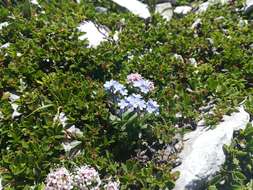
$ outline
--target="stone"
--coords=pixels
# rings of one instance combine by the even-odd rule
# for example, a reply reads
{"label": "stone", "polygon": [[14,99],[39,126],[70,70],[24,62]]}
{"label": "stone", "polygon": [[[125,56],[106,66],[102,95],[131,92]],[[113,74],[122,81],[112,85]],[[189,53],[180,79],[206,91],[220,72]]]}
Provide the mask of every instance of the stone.
{"label": "stone", "polygon": [[242,19],[240,19],[238,25],[240,28],[246,27],[248,24],[248,20]]}
{"label": "stone", "polygon": [[170,21],[172,19],[173,13],[172,7],[171,3],[167,2],[169,3],[161,3],[156,5],[156,12],[160,14],[162,17],[168,21]]}
{"label": "stone", "polygon": [[22,113],[18,112],[19,105],[14,102],[18,101],[20,98],[20,96],[13,93],[7,92],[10,94],[9,99],[12,109],[13,109],[12,118],[13,119],[20,116]]}
{"label": "stone", "polygon": [[176,1],[174,0],[156,0],[157,5],[158,4],[162,3],[166,3],[170,2],[171,3]]}
{"label": "stone", "polygon": [[39,6],[39,4],[37,0],[31,0],[31,3],[35,5]]}
{"label": "stone", "polygon": [[197,13],[201,13],[206,12],[210,5],[210,3],[209,2],[205,2],[201,4],[200,4],[198,8]]}
{"label": "stone", "polygon": [[184,60],[182,56],[183,55],[175,54],[173,55],[175,59],[180,61],[183,62],[184,62]]}
{"label": "stone", "polygon": [[3,28],[8,26],[10,24],[7,22],[2,22],[4,23],[0,23],[0,30],[4,29]]}
{"label": "stone", "polygon": [[191,27],[191,29],[198,29],[202,24],[201,20],[202,21],[199,17],[198,19],[195,20]]}
{"label": "stone", "polygon": [[74,125],[73,125],[65,131],[68,133],[66,134],[68,138],[72,139],[70,138],[72,137],[68,135],[77,136],[82,136],[83,134],[83,132],[78,128]]}
{"label": "stone", "polygon": [[176,0],[156,0],[156,4],[167,3],[172,3],[170,4],[175,5],[176,4]]}
{"label": "stone", "polygon": [[247,0],[246,3],[246,5],[244,9],[245,14],[249,14],[253,12],[253,0]]}
{"label": "stone", "polygon": [[188,6],[178,6],[174,9],[174,13],[184,15],[188,14],[190,11],[191,13],[192,7]]}
{"label": "stone", "polygon": [[212,5],[216,4],[220,4],[224,5],[230,2],[232,0],[209,0],[199,5],[197,12],[197,13],[201,13],[206,12],[208,8]]}
{"label": "stone", "polygon": [[91,21],[85,21],[79,25],[78,29],[80,32],[84,32],[86,33],[78,38],[81,40],[87,39],[89,43],[88,47],[91,48],[91,47],[95,48],[102,42],[107,40],[109,36],[109,28],[108,30],[105,26],[97,25]]}
{"label": "stone", "polygon": [[137,0],[112,0],[112,1],[120,6],[125,8],[134,14],[142,18],[146,19],[150,17],[151,16],[147,5]]}
{"label": "stone", "polygon": [[197,62],[195,58],[189,58],[189,60],[190,64],[194,66],[195,67],[197,67],[198,63],[197,65]]}
{"label": "stone", "polygon": [[228,3],[229,3],[230,0],[210,0],[208,1],[212,4],[220,4],[224,5]]}
{"label": "stone", "polygon": [[68,153],[74,148],[82,143],[81,141],[75,140],[74,141],[66,142],[62,143],[63,149],[64,149],[66,153]]}
{"label": "stone", "polygon": [[5,49],[9,47],[10,45],[10,43],[8,42],[6,43],[1,46],[0,45],[0,50],[3,49]]}
{"label": "stone", "polygon": [[220,168],[225,161],[225,155],[223,151],[223,145],[230,145],[233,137],[233,132],[237,130],[244,129],[250,120],[249,114],[245,111],[242,105],[238,110],[239,112],[232,113],[230,116],[224,116],[223,121],[212,129],[208,129],[207,127],[203,126],[198,126],[196,130],[185,135],[183,140],[185,141],[183,151],[179,154],[179,158],[182,160],[182,164],[174,169],[173,171],[179,171],[180,173],[179,179],[176,181],[174,190],[192,190],[203,189],[205,185],[220,169]]}
{"label": "stone", "polygon": [[95,8],[96,11],[100,13],[107,13],[108,9],[107,8],[98,6],[98,7]]}

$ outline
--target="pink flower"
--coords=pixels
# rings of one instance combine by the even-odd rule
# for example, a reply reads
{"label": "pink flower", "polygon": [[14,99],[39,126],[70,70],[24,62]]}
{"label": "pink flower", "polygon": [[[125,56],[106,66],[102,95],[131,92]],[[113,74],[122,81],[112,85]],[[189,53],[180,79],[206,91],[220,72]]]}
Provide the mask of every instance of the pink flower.
{"label": "pink flower", "polygon": [[127,82],[130,83],[134,83],[132,82],[137,81],[143,79],[143,78],[140,74],[136,73],[131,73],[133,74],[129,74],[127,77]]}

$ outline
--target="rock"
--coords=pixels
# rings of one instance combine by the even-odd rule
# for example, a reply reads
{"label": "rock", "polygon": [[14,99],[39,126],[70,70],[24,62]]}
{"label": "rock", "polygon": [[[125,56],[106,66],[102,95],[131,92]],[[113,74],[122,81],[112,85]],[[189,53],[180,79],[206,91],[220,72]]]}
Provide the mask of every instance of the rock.
{"label": "rock", "polygon": [[167,2],[168,3],[161,3],[156,5],[156,12],[160,14],[161,14],[162,17],[168,21],[170,21],[173,15],[173,12],[171,3]]}
{"label": "rock", "polygon": [[[83,132],[78,128],[74,125],[71,126],[71,127],[66,130],[67,136],[71,139],[71,136],[78,136],[82,136],[83,134]],[[70,136],[68,135],[72,135]]]}
{"label": "rock", "polygon": [[0,176],[0,190],[4,189],[3,188],[2,183],[2,178]]}
{"label": "rock", "polygon": [[253,12],[253,0],[247,0],[246,3],[246,5],[244,9],[245,14],[249,14]]}
{"label": "rock", "polygon": [[184,62],[184,60],[182,56],[183,55],[175,54],[173,55],[177,61],[178,59],[179,61]]}
{"label": "rock", "polygon": [[18,109],[19,105],[14,102],[18,101],[20,98],[21,97],[13,93],[11,93],[9,92],[10,95],[9,98],[12,109],[13,109],[12,118],[13,120],[15,117],[19,117],[22,113],[18,112]]}
{"label": "rock", "polygon": [[209,0],[199,5],[197,12],[197,13],[201,13],[206,12],[209,7],[210,6],[215,4],[219,4],[219,3],[223,5],[228,3],[231,1],[229,0]]}
{"label": "rock", "polygon": [[33,4],[39,6],[39,4],[37,0],[31,0],[31,4]]}
{"label": "rock", "polygon": [[4,116],[2,112],[0,110],[0,121],[4,119]]}
{"label": "rock", "polygon": [[174,171],[180,171],[180,177],[176,182],[174,190],[194,190],[201,189],[205,186],[206,182],[212,178],[220,169],[221,165],[225,162],[225,155],[223,151],[223,145],[229,145],[233,137],[233,133],[235,130],[244,129],[251,118],[242,106],[238,110],[239,112],[234,113],[230,116],[224,116],[224,121],[222,122],[213,129],[208,129],[205,127],[198,126],[196,130],[185,135],[184,138],[185,142],[183,150],[178,157],[182,159],[182,164],[174,169]]}
{"label": "rock", "polygon": [[40,8],[41,8],[41,7],[37,0],[31,0],[31,4],[32,4]]}
{"label": "rock", "polygon": [[0,23],[0,30],[2,30],[2,28],[6,27],[10,24],[7,22],[2,22],[4,23]]}
{"label": "rock", "polygon": [[163,3],[169,3],[167,2],[174,4],[176,3],[176,0],[156,0],[157,5],[158,4]]}
{"label": "rock", "polygon": [[125,8],[127,9],[134,14],[140,17],[145,19],[150,17],[150,13],[147,5],[137,0],[112,0],[112,1],[120,6]]}
{"label": "rock", "polygon": [[98,7],[95,8],[96,11],[100,13],[107,13],[108,9],[107,8],[98,6]]}
{"label": "rock", "polygon": [[190,64],[194,66],[195,67],[197,67],[198,63],[197,65],[197,62],[195,58],[189,58],[189,60]]}
{"label": "rock", "polygon": [[203,2],[205,3],[200,4],[198,9],[197,12],[197,13],[201,13],[206,12],[208,8],[210,5],[210,3],[208,2]]}
{"label": "rock", "polygon": [[109,29],[108,29],[104,26],[99,26],[90,21],[85,21],[79,25],[78,30],[82,32],[83,32],[87,33],[79,37],[80,41],[81,40],[87,39],[89,43],[88,47],[92,47],[96,48],[101,42],[106,41],[109,36]]}
{"label": "rock", "polygon": [[66,142],[62,143],[63,149],[64,149],[66,153],[68,153],[74,148],[82,143],[81,141],[75,140],[74,141],[68,142]]}
{"label": "rock", "polygon": [[199,18],[195,20],[191,27],[191,29],[196,29],[200,27],[202,23],[200,18]]}
{"label": "rock", "polygon": [[10,45],[9,41],[8,43],[2,44],[4,45],[0,46],[0,50],[3,49],[5,49],[9,47]]}
{"label": "rock", "polygon": [[246,27],[248,24],[248,20],[242,19],[240,19],[238,25],[240,28]]}
{"label": "rock", "polygon": [[208,1],[212,4],[219,4],[219,3],[223,5],[229,3],[230,0],[210,0]]}
{"label": "rock", "polygon": [[192,7],[188,6],[179,6],[174,9],[174,13],[184,15],[189,13],[190,11],[191,13]]}

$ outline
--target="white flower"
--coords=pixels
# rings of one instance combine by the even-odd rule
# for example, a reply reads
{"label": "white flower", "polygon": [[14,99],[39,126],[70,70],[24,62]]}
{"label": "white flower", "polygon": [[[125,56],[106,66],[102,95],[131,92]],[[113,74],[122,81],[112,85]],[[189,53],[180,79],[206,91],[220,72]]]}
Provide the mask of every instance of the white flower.
{"label": "white flower", "polygon": [[55,115],[54,120],[54,122],[59,121],[62,126],[65,127],[66,127],[68,118],[66,116],[64,112],[60,112],[62,113]]}
{"label": "white flower", "polygon": [[74,182],[74,186],[80,189],[81,190],[99,190],[99,185],[100,187],[101,181],[99,175],[99,174],[94,168],[87,165],[79,167],[78,166],[75,170],[73,177]]}
{"label": "white flower", "polygon": [[69,172],[66,168],[62,167],[55,170],[48,174],[47,178],[46,179],[46,186],[45,190],[69,190],[73,189],[73,185],[72,187],[73,182],[72,177]]}
{"label": "white flower", "polygon": [[109,181],[108,184],[107,183],[104,187],[105,190],[119,190],[120,189],[120,185],[119,182]]}

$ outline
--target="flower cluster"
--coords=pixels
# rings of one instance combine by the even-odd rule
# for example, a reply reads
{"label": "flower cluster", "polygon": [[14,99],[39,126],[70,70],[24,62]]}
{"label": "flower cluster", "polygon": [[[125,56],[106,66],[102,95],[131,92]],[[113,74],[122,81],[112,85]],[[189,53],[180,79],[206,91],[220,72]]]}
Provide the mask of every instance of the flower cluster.
{"label": "flower cluster", "polygon": [[[151,99],[147,100],[146,102],[144,98],[141,94],[141,93],[145,95],[149,92],[153,90],[154,90],[154,83],[150,81],[143,78],[140,74],[136,73],[132,73],[127,76],[127,82],[130,86],[129,85],[130,90],[127,90],[125,86],[114,80],[107,81],[104,85],[105,90],[111,94],[112,94],[113,98],[114,99],[116,104],[119,108],[120,109],[119,113],[123,113],[127,111],[132,112],[139,112],[137,113],[143,112],[150,113],[159,114],[159,106],[157,102]],[[132,94],[128,94],[129,91],[133,92]],[[117,93],[121,94],[119,95],[121,96],[117,96]],[[137,93],[139,92],[140,94]]]}
{"label": "flower cluster", "polygon": [[120,189],[119,184],[119,182],[111,181],[109,181],[105,186],[104,184],[104,189],[107,190],[119,190]]}
{"label": "flower cluster", "polygon": [[123,85],[118,82],[114,80],[109,80],[111,81],[107,81],[104,85],[104,88],[109,92],[115,94],[119,93],[119,94],[124,96],[128,94],[126,93],[128,93],[126,89]]}
{"label": "flower cluster", "polygon": [[133,87],[139,88],[142,93],[146,94],[151,91],[154,90],[154,83],[150,81],[143,78],[140,74],[136,73],[133,73],[127,76],[127,81],[128,83],[133,85]]}
{"label": "flower cluster", "polygon": [[48,174],[47,178],[46,179],[46,186],[45,190],[71,190],[73,187],[73,182],[72,177],[68,170],[66,168],[62,167],[55,170]]}
{"label": "flower cluster", "polygon": [[99,175],[99,173],[93,168],[89,166],[85,165],[86,166],[83,166],[76,168],[73,176],[74,184],[74,186],[79,188],[81,190],[98,190],[100,185],[101,185],[101,181]]}
{"label": "flower cluster", "polygon": [[70,190],[74,189],[85,190],[99,190],[102,185],[102,189],[109,190],[119,190],[120,188],[120,184],[118,181],[106,180],[107,183],[103,183],[103,186],[98,172],[94,168],[87,165],[83,165],[85,166],[77,167],[74,169],[73,173],[70,173],[66,168],[62,167],[54,170],[50,173],[48,175],[46,179],[46,185],[45,190]]}

